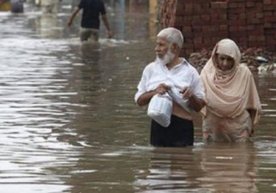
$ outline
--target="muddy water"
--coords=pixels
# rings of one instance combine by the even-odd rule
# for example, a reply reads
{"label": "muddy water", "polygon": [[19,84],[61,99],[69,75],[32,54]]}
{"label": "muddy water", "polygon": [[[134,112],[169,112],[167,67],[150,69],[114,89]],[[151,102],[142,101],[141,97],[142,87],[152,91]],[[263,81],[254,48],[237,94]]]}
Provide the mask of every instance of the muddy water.
{"label": "muddy water", "polygon": [[[1,192],[12,193],[19,191],[23,193],[95,193],[142,193],[155,192],[162,193],[183,192],[212,193],[232,192],[247,193],[271,193],[276,191],[276,135],[275,131],[276,101],[275,74],[255,74],[264,110],[254,138],[254,143],[245,145],[223,144],[204,145],[201,141],[200,122],[196,118],[196,142],[193,148],[153,148],[148,145],[149,131],[149,120],[145,113],[145,109],[134,106],[133,97],[137,84],[144,66],[153,59],[154,42],[151,38],[154,29],[150,28],[147,11],[147,7],[143,1],[129,1],[136,2],[136,9],[127,8],[124,4],[113,4],[109,7],[111,24],[116,33],[115,39],[107,40],[102,36],[99,44],[79,44],[77,24],[73,29],[64,29],[64,22],[70,10],[66,7],[56,16],[44,15],[38,10],[29,5],[23,15],[13,15],[9,13],[0,13],[0,126],[0,186]],[[120,10],[125,8],[126,12]]]}

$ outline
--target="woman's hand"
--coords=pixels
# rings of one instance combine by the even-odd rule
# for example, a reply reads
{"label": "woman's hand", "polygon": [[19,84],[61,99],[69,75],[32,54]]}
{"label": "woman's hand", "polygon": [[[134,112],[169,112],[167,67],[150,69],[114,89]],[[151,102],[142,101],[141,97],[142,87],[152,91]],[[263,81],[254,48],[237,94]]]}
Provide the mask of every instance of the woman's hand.
{"label": "woman's hand", "polygon": [[205,101],[204,100],[199,98],[195,95],[193,93],[191,88],[189,87],[184,88],[182,91],[180,91],[182,94],[183,99],[185,99],[189,100],[189,107],[191,107],[194,111],[199,112],[202,108],[202,107],[206,105]]}
{"label": "woman's hand", "polygon": [[192,89],[189,87],[184,88],[182,91],[179,92],[182,94],[183,99],[190,99],[193,95]]}

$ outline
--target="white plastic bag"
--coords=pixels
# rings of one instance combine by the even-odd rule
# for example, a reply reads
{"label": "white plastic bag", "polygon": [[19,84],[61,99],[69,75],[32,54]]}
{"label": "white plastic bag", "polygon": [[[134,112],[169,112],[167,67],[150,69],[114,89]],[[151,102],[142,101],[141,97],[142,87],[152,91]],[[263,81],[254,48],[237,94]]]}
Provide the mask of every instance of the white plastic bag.
{"label": "white plastic bag", "polygon": [[170,89],[168,93],[172,98],[176,103],[177,103],[188,112],[190,112],[191,114],[192,111],[190,107],[188,105],[188,99],[185,99],[183,98],[181,92],[180,94],[180,89],[175,88],[177,87],[172,87],[171,90]]}
{"label": "white plastic bag", "polygon": [[167,94],[161,95],[157,94],[152,97],[150,102],[148,106],[147,115],[150,117],[162,126],[164,127],[168,127],[170,123],[171,119],[172,109],[172,98]]}

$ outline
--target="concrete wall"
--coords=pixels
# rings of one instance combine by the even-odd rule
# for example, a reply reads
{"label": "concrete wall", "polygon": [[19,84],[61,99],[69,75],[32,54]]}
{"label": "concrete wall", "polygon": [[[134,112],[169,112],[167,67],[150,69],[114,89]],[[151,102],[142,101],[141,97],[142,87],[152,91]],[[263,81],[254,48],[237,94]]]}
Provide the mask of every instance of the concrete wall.
{"label": "concrete wall", "polygon": [[184,54],[189,54],[192,52],[201,50],[203,48],[209,49],[213,47],[217,41],[227,37],[233,39],[242,48],[256,47],[265,49],[269,51],[276,51],[276,0],[164,0],[161,9],[161,26],[164,27],[172,26],[180,29],[183,33],[185,41],[184,49],[183,50]]}

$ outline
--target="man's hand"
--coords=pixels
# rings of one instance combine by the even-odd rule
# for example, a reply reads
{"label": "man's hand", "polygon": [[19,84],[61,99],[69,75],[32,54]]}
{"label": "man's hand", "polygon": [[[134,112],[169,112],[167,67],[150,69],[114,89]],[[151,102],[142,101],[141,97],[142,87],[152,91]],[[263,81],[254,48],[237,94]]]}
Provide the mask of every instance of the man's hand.
{"label": "man's hand", "polygon": [[167,85],[163,83],[161,83],[155,90],[157,93],[162,95],[169,91],[170,90],[170,86]]}
{"label": "man's hand", "polygon": [[68,20],[67,25],[67,27],[71,27],[72,23],[72,20]]}
{"label": "man's hand", "polygon": [[113,36],[113,35],[112,31],[108,30],[107,33],[108,33],[108,37],[110,40]]}

